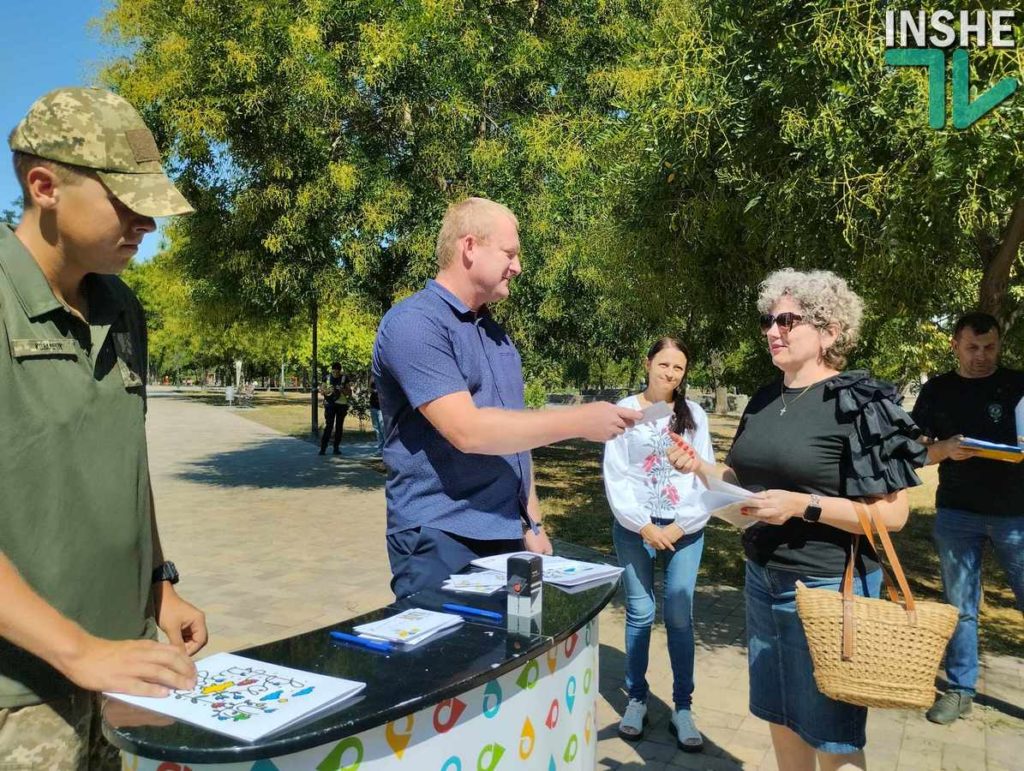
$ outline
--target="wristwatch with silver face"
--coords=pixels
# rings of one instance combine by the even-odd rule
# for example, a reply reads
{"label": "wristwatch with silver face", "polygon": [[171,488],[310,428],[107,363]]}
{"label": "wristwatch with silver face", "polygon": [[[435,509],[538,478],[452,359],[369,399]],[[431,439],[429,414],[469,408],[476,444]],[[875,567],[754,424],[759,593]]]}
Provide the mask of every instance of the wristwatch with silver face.
{"label": "wristwatch with silver face", "polygon": [[821,500],[819,496],[815,494],[810,494],[810,501],[803,514],[802,517],[805,521],[817,523],[822,515]]}

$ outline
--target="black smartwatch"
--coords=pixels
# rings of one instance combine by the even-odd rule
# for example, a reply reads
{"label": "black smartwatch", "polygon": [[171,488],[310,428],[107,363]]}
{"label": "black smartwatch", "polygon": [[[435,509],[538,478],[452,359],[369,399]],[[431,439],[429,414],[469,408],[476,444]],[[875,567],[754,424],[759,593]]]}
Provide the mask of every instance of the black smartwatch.
{"label": "black smartwatch", "polygon": [[173,562],[165,561],[154,569],[152,575],[152,583],[164,581],[168,581],[173,585],[178,583],[180,579],[179,574]]}
{"label": "black smartwatch", "polygon": [[814,523],[818,522],[822,513],[820,497],[815,494],[810,494],[810,501],[802,516],[803,520]]}

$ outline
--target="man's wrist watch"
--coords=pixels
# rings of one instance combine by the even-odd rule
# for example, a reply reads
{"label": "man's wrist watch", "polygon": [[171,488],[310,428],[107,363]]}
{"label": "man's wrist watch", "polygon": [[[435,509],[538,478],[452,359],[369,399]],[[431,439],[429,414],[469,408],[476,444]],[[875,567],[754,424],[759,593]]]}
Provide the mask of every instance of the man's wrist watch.
{"label": "man's wrist watch", "polygon": [[152,575],[152,583],[157,583],[163,581],[168,581],[173,585],[178,583],[180,579],[179,574],[173,562],[165,561],[154,569]]}
{"label": "man's wrist watch", "polygon": [[822,514],[821,501],[820,497],[815,494],[810,494],[810,500],[808,505],[805,509],[802,516],[803,519],[808,522],[818,522]]}

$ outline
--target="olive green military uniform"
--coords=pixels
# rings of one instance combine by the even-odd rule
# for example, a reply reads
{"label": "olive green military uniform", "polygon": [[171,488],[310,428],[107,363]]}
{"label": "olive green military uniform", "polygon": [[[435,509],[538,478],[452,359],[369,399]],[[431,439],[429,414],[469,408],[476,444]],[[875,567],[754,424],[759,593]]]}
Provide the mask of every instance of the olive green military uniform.
{"label": "olive green military uniform", "polygon": [[[25,579],[46,601],[91,633],[107,639],[134,639],[155,634],[148,608],[151,589],[152,553],[150,498],[144,420],[145,406],[146,336],[143,310],[130,290],[116,276],[87,276],[90,324],[72,315],[56,298],[36,262],[7,227],[0,227],[0,420],[6,439],[0,446],[0,468],[4,469],[2,507],[0,511],[0,548]],[[92,719],[81,703],[87,698],[45,662],[0,638],[0,721],[11,723],[8,732],[27,718],[1,709],[47,702],[79,723]],[[45,744],[34,743],[32,752],[48,753],[50,744],[61,741],[60,724],[44,718]],[[17,731],[22,743],[30,738],[29,725]]]}
{"label": "olive green military uniform", "polygon": [[[144,315],[137,297],[115,276],[88,274],[81,284],[90,308],[87,324],[57,299],[37,262],[8,227],[0,226],[0,444],[0,550],[41,598],[95,636],[112,640],[156,637],[151,601],[153,559],[151,498],[145,432],[147,340]],[[101,89],[70,88],[53,91],[36,101],[10,137],[11,150],[91,170],[124,205],[147,217],[191,212],[191,208],[163,172],[154,139],[135,109],[121,97]],[[97,695],[80,690],[42,660],[0,637],[0,769],[93,769],[117,767],[117,753],[100,739]]]}

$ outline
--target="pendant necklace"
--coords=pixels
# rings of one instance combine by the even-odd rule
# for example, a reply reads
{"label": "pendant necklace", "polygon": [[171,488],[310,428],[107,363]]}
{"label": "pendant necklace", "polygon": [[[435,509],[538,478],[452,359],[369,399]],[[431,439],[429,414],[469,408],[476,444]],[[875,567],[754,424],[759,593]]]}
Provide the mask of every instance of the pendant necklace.
{"label": "pendant necklace", "polygon": [[[778,414],[782,416],[787,412],[787,405],[785,398],[785,386],[783,382],[780,392],[780,395],[783,405]],[[811,383],[800,392],[789,404],[793,404],[803,396],[815,383]]]}

